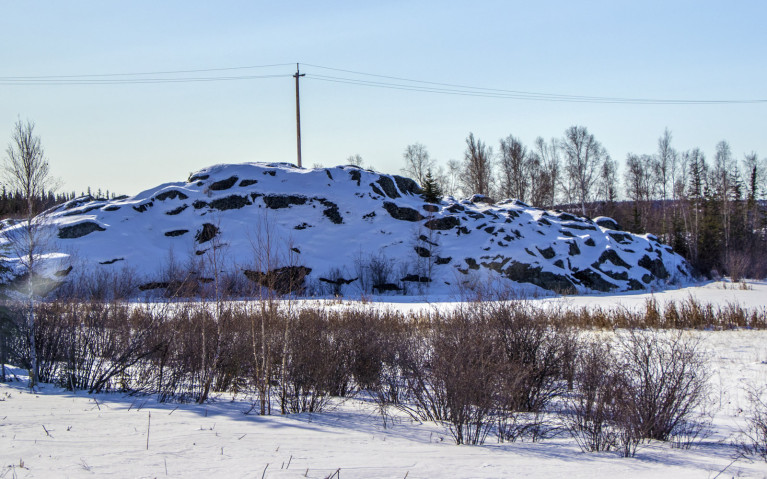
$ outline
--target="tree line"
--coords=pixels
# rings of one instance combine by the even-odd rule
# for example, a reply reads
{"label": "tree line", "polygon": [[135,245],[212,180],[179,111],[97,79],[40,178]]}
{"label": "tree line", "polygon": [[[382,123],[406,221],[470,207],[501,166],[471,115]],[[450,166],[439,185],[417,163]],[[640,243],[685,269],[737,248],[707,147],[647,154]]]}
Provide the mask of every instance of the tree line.
{"label": "tree line", "polygon": [[432,201],[441,195],[453,196],[479,194],[497,199],[514,198],[536,207],[562,210],[588,217],[611,216],[625,229],[638,234],[651,233],[683,255],[701,274],[711,277],[720,275],[762,277],[767,276],[767,261],[762,253],[767,243],[767,160],[759,158],[756,152],[747,153],[739,161],[726,141],[719,142],[711,162],[700,148],[679,151],[672,144],[672,134],[667,128],[657,141],[656,150],[651,153],[628,153],[620,175],[618,163],[585,126],[571,126],[561,137],[548,140],[538,137],[530,147],[512,134],[499,140],[497,152],[472,133],[468,135],[462,161],[450,160],[443,166],[430,156],[427,148],[419,143],[408,145],[403,154],[405,165],[402,171],[423,185]]}

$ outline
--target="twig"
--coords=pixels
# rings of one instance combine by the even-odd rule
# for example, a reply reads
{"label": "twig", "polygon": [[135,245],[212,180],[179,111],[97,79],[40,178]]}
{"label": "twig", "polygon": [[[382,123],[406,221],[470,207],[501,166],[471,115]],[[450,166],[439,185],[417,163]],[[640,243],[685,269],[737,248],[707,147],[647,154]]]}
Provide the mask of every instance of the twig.
{"label": "twig", "polygon": [[146,450],[148,450],[149,446],[149,439],[151,424],[151,410],[148,414],[148,422],[147,435],[146,446]]}
{"label": "twig", "polygon": [[292,454],[289,459],[288,463],[285,469],[288,469],[292,460]]}
{"label": "twig", "polygon": [[48,430],[47,430],[43,424],[41,424],[41,425],[45,432],[48,437],[52,437]]}
{"label": "twig", "polygon": [[264,479],[267,468],[268,470],[269,464],[268,462],[262,474],[262,479]]}
{"label": "twig", "polygon": [[240,440],[246,436],[248,434],[246,433],[244,434],[237,439]]}
{"label": "twig", "polygon": [[165,473],[166,477],[168,475],[167,464],[167,458],[164,458]]}
{"label": "twig", "polygon": [[176,409],[177,410],[179,406],[177,406],[168,414],[169,416],[173,414],[173,411],[174,413]]}
{"label": "twig", "polygon": [[717,479],[720,475],[736,462],[742,458],[743,456],[739,454],[738,456],[733,459],[730,463],[715,476],[714,477],[713,479]]}

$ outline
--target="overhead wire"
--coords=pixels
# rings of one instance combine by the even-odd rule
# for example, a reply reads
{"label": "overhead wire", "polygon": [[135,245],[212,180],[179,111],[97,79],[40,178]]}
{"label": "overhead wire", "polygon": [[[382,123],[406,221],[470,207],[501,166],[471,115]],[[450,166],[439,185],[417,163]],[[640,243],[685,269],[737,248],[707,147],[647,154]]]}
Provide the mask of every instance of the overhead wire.
{"label": "overhead wire", "polygon": [[[531,101],[607,104],[667,105],[756,104],[767,103],[767,99],[673,99],[576,95],[482,87],[451,83],[430,81],[337,68],[314,64],[304,63],[300,66],[311,68],[305,78],[325,82],[395,90],[447,95]],[[275,74],[223,75],[219,73],[257,69],[278,68],[295,65],[295,63],[278,63],[272,64],[162,71],[65,75],[17,76],[0,76],[0,85],[30,86],[35,85],[110,85],[208,82],[250,80],[293,76],[292,73]],[[323,70],[345,75],[314,73],[311,69]],[[203,73],[214,75],[194,76],[189,75]]]}

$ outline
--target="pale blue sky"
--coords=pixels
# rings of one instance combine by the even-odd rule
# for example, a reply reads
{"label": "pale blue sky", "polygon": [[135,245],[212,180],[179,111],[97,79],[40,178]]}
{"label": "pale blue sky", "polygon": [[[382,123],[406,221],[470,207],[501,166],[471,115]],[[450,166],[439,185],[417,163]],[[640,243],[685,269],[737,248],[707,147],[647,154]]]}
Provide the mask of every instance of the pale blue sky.
{"label": "pale blue sky", "polygon": [[[704,100],[766,99],[767,2],[757,1],[611,1],[339,2],[45,1],[0,3],[0,77],[100,74],[186,70],[297,62],[406,78],[490,88],[588,96]],[[214,75],[285,74],[278,78],[209,82],[96,85],[13,85],[0,81],[0,144],[6,145],[14,122],[19,118],[35,121],[53,169],[67,191],[80,191],[89,185],[131,195],[161,182],[183,180],[190,171],[218,162],[295,161],[294,66],[218,72]],[[710,105],[653,105],[550,102],[436,94],[324,82],[310,75],[352,76],[305,66],[301,97],[304,164],[336,165],[355,153],[378,170],[395,173],[402,167],[402,152],[408,144],[421,141],[440,162],[461,158],[469,131],[495,148],[499,139],[513,133],[530,145],[537,136],[560,136],[569,125],[585,125],[621,163],[628,152],[653,153],[658,136],[669,126],[678,150],[700,146],[710,157],[718,140],[727,139],[738,158],[750,150],[767,157],[767,103]]]}

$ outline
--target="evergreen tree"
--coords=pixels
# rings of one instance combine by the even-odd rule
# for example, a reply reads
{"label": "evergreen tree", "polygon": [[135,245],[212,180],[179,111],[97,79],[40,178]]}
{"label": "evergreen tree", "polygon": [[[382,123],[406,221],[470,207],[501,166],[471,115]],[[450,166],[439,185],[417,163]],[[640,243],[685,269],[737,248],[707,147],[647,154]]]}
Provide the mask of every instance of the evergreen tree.
{"label": "evergreen tree", "polygon": [[442,197],[442,193],[438,183],[436,179],[434,179],[431,173],[431,170],[428,170],[422,185],[423,191],[422,195],[425,201],[431,203],[438,203]]}

